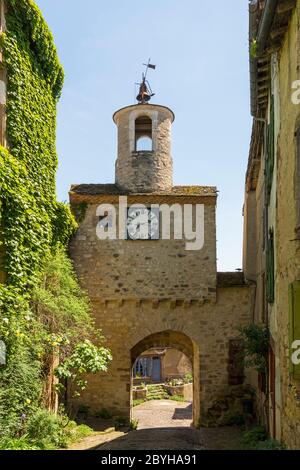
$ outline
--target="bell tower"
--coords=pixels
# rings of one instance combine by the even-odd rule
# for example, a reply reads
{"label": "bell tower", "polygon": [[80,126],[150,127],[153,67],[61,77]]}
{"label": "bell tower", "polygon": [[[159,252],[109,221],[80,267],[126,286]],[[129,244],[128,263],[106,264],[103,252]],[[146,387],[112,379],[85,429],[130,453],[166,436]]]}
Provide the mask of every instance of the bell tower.
{"label": "bell tower", "polygon": [[[138,104],[125,107],[119,110],[114,114],[113,119],[118,129],[118,152],[115,177],[117,186],[123,190],[134,193],[143,193],[162,192],[170,190],[173,185],[173,165],[171,153],[171,127],[175,117],[173,112],[167,107],[149,103],[150,99],[154,96],[144,74],[137,98]],[[156,67],[148,64],[147,69]]]}

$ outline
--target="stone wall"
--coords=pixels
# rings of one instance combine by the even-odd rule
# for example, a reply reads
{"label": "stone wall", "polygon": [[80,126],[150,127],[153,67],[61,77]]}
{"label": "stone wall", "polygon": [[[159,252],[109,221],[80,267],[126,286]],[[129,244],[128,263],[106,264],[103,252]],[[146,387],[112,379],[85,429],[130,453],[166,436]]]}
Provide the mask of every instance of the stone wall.
{"label": "stone wall", "polygon": [[[173,165],[171,153],[171,125],[174,119],[174,115],[168,108],[161,106],[148,104],[125,107],[116,113],[115,112],[114,119],[118,127],[118,157],[116,163],[116,183],[121,189],[125,189],[132,192],[139,192],[166,191],[171,189],[173,182]],[[152,133],[153,151],[144,151],[136,152],[135,143],[135,120],[141,116],[148,116],[152,121]]]}
{"label": "stone wall", "polygon": [[[252,374],[252,382],[257,390],[258,413],[262,423],[268,425],[271,436],[283,441],[291,449],[300,449],[300,407],[299,402],[300,384],[293,380],[290,373],[289,328],[289,301],[288,294],[289,284],[300,278],[300,243],[296,228],[297,224],[296,216],[297,186],[296,157],[297,153],[295,132],[299,128],[300,120],[299,106],[292,103],[293,82],[299,80],[300,54],[300,32],[299,28],[300,0],[297,0],[297,6],[288,25],[281,50],[272,54],[270,58],[271,71],[269,86],[274,98],[275,132],[274,152],[275,156],[272,187],[267,217],[264,213],[265,175],[265,165],[263,151],[263,127],[252,135],[250,157],[255,163],[250,180],[255,181],[253,187],[247,188],[245,203],[244,271],[247,279],[255,281],[256,285],[253,319],[257,324],[267,324],[270,331],[270,345],[275,355],[275,396],[267,396],[260,388],[256,373]],[[266,306],[265,293],[266,277],[265,273],[266,259],[266,247],[264,241],[269,228],[274,229],[275,251],[275,302]],[[275,422],[273,418],[272,398],[275,398]],[[266,117],[269,121],[270,109],[270,94],[269,105],[266,111]]]}
{"label": "stone wall", "polygon": [[205,233],[203,250],[188,252],[185,248],[185,240],[158,240],[146,241],[116,240],[99,240],[96,235],[97,216],[96,211],[99,202],[113,202],[118,212],[116,195],[101,194],[103,187],[73,187],[70,196],[72,208],[78,215],[78,207],[84,203],[85,210],[77,233],[69,248],[81,283],[90,297],[96,323],[107,339],[107,346],[112,349],[113,360],[108,373],[89,377],[89,385],[80,400],[94,411],[105,407],[114,413],[129,416],[131,407],[131,369],[137,357],[153,347],[171,347],[184,353],[193,364],[194,388],[194,423],[204,422],[209,407],[231,389],[228,380],[228,363],[229,341],[238,336],[238,326],[250,323],[250,301],[249,290],[241,273],[227,273],[218,277],[219,285],[217,289],[216,254],[215,191],[210,188],[177,188],[176,193],[181,193],[181,197],[171,193],[163,195],[131,195],[128,204],[141,203],[147,205],[153,202],[169,204],[204,204]]}
{"label": "stone wall", "polygon": [[[136,241],[128,240],[98,240],[96,233],[96,228],[98,221],[96,214],[98,204],[89,204],[86,210],[85,215],[75,238],[71,244],[70,251],[83,286],[87,289],[91,298],[118,299],[161,299],[165,298],[180,299],[216,300],[216,282],[215,205],[205,205],[205,237],[204,248],[199,251],[186,251],[185,246],[185,240],[140,240]],[[118,217],[118,209],[116,205],[116,212]],[[147,203],[146,196],[143,203]],[[169,202],[173,203],[172,197]]]}
{"label": "stone wall", "polygon": [[[139,350],[133,357],[131,352],[138,343],[148,336],[153,335],[145,346],[172,346],[179,349],[188,354],[187,346],[182,340],[182,333],[187,337],[186,342],[192,345],[192,357],[195,385],[194,393],[195,423],[200,417],[200,402],[203,418],[216,399],[225,395],[230,388],[228,384],[228,350],[229,340],[236,337],[238,333],[237,329],[240,325],[249,323],[249,306],[248,287],[222,289],[218,290],[218,303],[195,304],[188,306],[173,306],[170,301],[162,301],[157,305],[150,301],[136,302],[132,301],[118,302],[111,301],[106,303],[94,300],[92,304],[97,326],[101,327],[107,339],[107,344],[111,349],[114,358],[108,374],[101,374],[89,377],[89,385],[82,398],[83,402],[91,407],[95,411],[103,407],[110,409],[115,413],[128,415],[130,408],[131,366]],[[157,343],[155,335],[163,331],[165,333]]]}
{"label": "stone wall", "polygon": [[277,270],[275,292],[275,298],[277,309],[278,339],[278,355],[280,359],[280,371],[282,402],[282,440],[292,449],[300,449],[300,409],[298,397],[300,388],[300,384],[291,379],[289,371],[289,323],[288,308],[289,304],[288,293],[289,284],[300,277],[300,241],[296,231],[296,200],[297,194],[295,183],[299,186],[299,182],[296,181],[296,143],[295,132],[300,122],[299,106],[293,104],[291,100],[292,82],[299,79],[300,53],[300,35],[298,18],[300,14],[300,1],[298,0],[280,56],[279,67],[280,97],[280,132],[278,142],[278,149],[277,162],[278,166],[277,181],[277,229],[276,252]]}
{"label": "stone wall", "polygon": [[162,375],[164,379],[174,378],[179,377],[184,377],[187,373],[192,372],[192,365],[190,360],[183,354],[179,351],[174,349],[167,349],[165,354],[162,360]]}

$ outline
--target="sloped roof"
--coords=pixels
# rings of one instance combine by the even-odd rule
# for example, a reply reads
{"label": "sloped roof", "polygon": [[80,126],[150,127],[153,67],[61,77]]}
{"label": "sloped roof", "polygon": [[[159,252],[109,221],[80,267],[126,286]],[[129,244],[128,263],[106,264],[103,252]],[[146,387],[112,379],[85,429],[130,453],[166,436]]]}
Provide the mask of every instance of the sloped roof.
{"label": "sloped roof", "polygon": [[[75,184],[71,186],[70,193],[74,193],[80,195],[125,195],[134,194],[128,192],[121,189],[115,184]],[[177,196],[217,196],[217,188],[212,186],[174,186],[171,190],[163,192],[164,191],[159,191],[148,193],[135,193],[138,194],[144,194],[163,195],[167,194]]]}

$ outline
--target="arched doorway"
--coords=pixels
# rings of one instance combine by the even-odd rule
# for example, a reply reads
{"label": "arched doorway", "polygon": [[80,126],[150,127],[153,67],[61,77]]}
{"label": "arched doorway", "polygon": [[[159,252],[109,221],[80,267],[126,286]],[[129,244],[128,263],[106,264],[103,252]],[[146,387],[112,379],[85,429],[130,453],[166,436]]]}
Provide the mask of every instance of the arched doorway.
{"label": "arched doorway", "polygon": [[[179,331],[166,330],[152,334],[144,338],[135,345],[131,350],[131,417],[133,408],[133,391],[137,389],[141,383],[141,390],[146,389],[145,395],[155,389],[155,383],[159,384],[160,393],[176,394],[182,381],[184,384],[180,392],[187,402],[192,402],[193,410],[193,424],[198,425],[200,416],[200,389],[199,354],[198,347],[192,339],[185,334]],[[177,363],[177,370],[172,369],[172,361]],[[181,375],[177,378],[176,382],[176,375]]]}

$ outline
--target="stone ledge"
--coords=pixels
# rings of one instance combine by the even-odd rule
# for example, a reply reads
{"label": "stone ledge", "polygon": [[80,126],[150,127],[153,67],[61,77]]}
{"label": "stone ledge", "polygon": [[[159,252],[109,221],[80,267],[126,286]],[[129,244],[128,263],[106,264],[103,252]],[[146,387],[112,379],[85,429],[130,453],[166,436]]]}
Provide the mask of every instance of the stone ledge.
{"label": "stone ledge", "polygon": [[145,197],[145,194],[158,195],[193,196],[212,196],[216,197],[217,193],[217,188],[209,186],[173,186],[172,190],[166,191],[157,191],[146,193],[131,193],[127,191],[121,189],[118,185],[114,184],[75,184],[70,187],[70,194],[87,195],[119,195],[117,196],[126,195],[137,195],[141,194]]}
{"label": "stone ledge", "polygon": [[160,303],[168,306],[170,310],[178,307],[187,308],[193,305],[203,306],[206,303],[216,303],[216,298],[180,299],[167,298],[155,299],[139,299],[135,298],[121,299],[112,299],[114,298],[107,299],[95,297],[91,297],[90,300],[94,303],[99,303],[105,306],[111,305],[121,307],[126,306],[126,304],[134,304],[139,306],[149,304],[155,309],[159,308]]}
{"label": "stone ledge", "polygon": [[244,286],[244,287],[248,285],[245,280],[245,277],[243,272],[218,272],[217,275],[217,287],[229,287]]}

